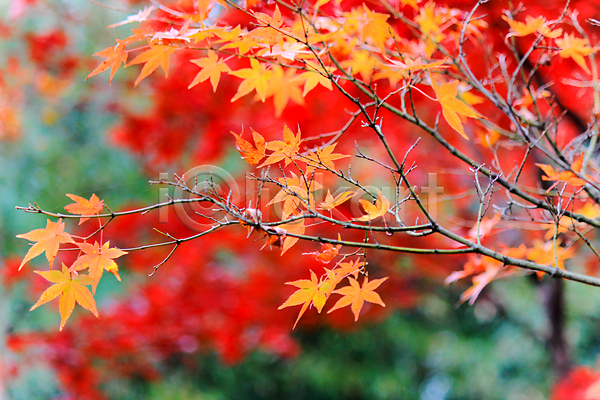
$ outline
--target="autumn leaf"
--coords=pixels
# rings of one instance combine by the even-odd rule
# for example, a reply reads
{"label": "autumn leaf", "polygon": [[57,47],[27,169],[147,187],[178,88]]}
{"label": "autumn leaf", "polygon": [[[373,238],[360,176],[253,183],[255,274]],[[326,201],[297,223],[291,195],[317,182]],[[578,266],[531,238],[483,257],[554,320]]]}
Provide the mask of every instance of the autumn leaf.
{"label": "autumn leaf", "polygon": [[[302,95],[304,97],[313,89],[318,85],[320,85],[326,88],[331,91],[333,88],[331,80],[327,76],[323,76],[319,71],[312,69],[308,71],[298,75],[293,80],[298,80],[304,82],[304,87]],[[329,70],[327,71],[331,73],[333,71]]]}
{"label": "autumn leaf", "polygon": [[341,262],[337,264],[336,268],[333,269],[333,273],[335,274],[335,281],[339,282],[350,275],[354,277],[354,279],[358,279],[358,275],[360,271],[364,269],[365,262],[359,262],[357,258],[348,262]]}
{"label": "autumn leaf", "polygon": [[206,80],[210,79],[211,84],[215,93],[222,73],[230,72],[231,70],[227,64],[223,60],[218,58],[215,52],[208,50],[208,57],[191,60],[191,62],[202,68],[195,77],[187,89],[189,89]]}
{"label": "autumn leaf", "polygon": [[326,196],[325,202],[320,202],[319,209],[327,211],[331,211],[334,208],[342,204],[354,196],[357,192],[351,191],[342,192],[334,198],[329,190]]}
{"label": "autumn leaf", "polygon": [[469,139],[464,130],[459,114],[467,117],[476,118],[480,118],[481,116],[462,101],[457,98],[459,81],[457,80],[453,81],[453,82],[440,85],[431,77],[431,84],[433,89],[436,94],[438,101],[442,107],[442,112],[444,117],[451,127],[461,134],[465,139]]}
{"label": "autumn leaf", "polygon": [[337,160],[351,156],[337,153],[333,153],[337,143],[335,143],[323,148],[318,148],[315,152],[311,152],[305,157],[303,161],[307,162],[306,174],[308,175],[316,169],[327,169],[335,170],[335,165],[334,167],[333,161]]}
{"label": "autumn leaf", "polygon": [[365,301],[372,303],[378,304],[384,307],[386,306],[379,296],[374,290],[378,288],[389,277],[373,280],[370,283],[365,275],[362,288],[354,278],[348,277],[350,285],[336,290],[332,292],[343,296],[336,303],[328,312],[329,313],[336,310],[350,305],[356,321],[358,320],[360,312],[363,306]]}
{"label": "autumn leaf", "polygon": [[296,74],[294,69],[288,69],[284,70],[281,66],[275,65],[272,70],[272,73],[267,92],[266,97],[273,96],[273,100],[275,109],[275,116],[279,117],[287,105],[290,99],[299,104],[304,104],[304,99],[299,86],[301,86],[301,82],[294,80]]}
{"label": "autumn leaf", "polygon": [[[76,195],[68,194],[65,195],[71,199],[76,202],[65,206],[65,210],[72,214],[85,215],[94,215],[99,213],[103,209],[104,205],[104,201],[99,199],[94,193],[89,200]],[[80,225],[90,218],[81,217],[78,225]]]}
{"label": "autumn leaf", "polygon": [[166,45],[150,45],[150,48],[139,55],[126,65],[126,67],[136,64],[144,64],[144,65],[139,75],[134,84],[136,86],[145,78],[153,72],[160,66],[167,78],[168,76],[170,65],[170,56],[177,50],[174,47]]}
{"label": "autumn leaf", "polygon": [[564,38],[556,39],[556,43],[562,50],[557,54],[563,58],[571,58],[583,69],[588,73],[591,73],[584,58],[594,52],[594,48],[590,47],[588,39],[574,37],[576,35],[565,34]]}
{"label": "autumn leaf", "polygon": [[44,304],[60,296],[59,303],[59,308],[61,319],[60,330],[62,330],[73,311],[76,303],[80,304],[82,307],[91,312],[97,317],[99,317],[95,301],[91,292],[85,285],[92,285],[94,282],[89,276],[85,275],[72,274],[63,262],[61,271],[56,270],[52,271],[33,271],[54,284],[44,291],[37,302],[29,309],[31,311]]}
{"label": "autumn leaf", "polygon": [[378,194],[375,205],[372,203],[364,199],[360,199],[360,203],[367,214],[354,220],[358,221],[368,221],[373,220],[386,214],[390,207],[390,203],[388,199],[383,195],[378,188]]}
{"label": "autumn leaf", "polygon": [[507,37],[514,36],[521,37],[536,33],[549,38],[556,38],[562,34],[562,29],[550,30],[545,19],[542,16],[534,18],[528,15],[526,19],[525,23],[513,20],[505,16],[501,17],[510,25],[512,31]]}
{"label": "autumn leaf", "polygon": [[246,95],[255,89],[260,101],[264,102],[266,98],[269,87],[269,82],[272,75],[272,71],[266,69],[265,65],[253,58],[250,61],[252,67],[229,72],[232,75],[244,79],[238,88],[237,92],[231,100],[233,102]]}
{"label": "autumn leaf", "polygon": [[126,65],[128,54],[125,48],[126,42],[116,39],[118,45],[109,47],[101,51],[94,54],[94,55],[106,58],[103,62],[94,69],[85,79],[85,80],[107,70],[107,69],[111,68],[111,70],[109,82],[111,82],[114,76],[121,64]]}
{"label": "autumn leaf", "polygon": [[[330,262],[336,257],[337,257],[342,246],[341,244],[335,245],[328,243],[321,243],[321,248],[322,246],[321,252],[317,252],[303,253],[303,255],[310,255],[314,257],[318,261],[324,264],[328,264]],[[337,241],[341,241],[341,237],[339,233]]]}
{"label": "autumn leaf", "polygon": [[16,235],[17,238],[23,238],[36,243],[29,249],[19,267],[19,271],[25,263],[44,252],[49,263],[50,269],[52,269],[52,264],[61,243],[75,243],[69,234],[64,231],[64,222],[60,218],[56,223],[49,220],[47,220],[46,228],[33,230],[27,233]]}
{"label": "autumn leaf", "polygon": [[92,288],[94,293],[101,278],[104,270],[106,270],[114,274],[116,278],[120,281],[121,279],[118,273],[118,267],[114,260],[115,259],[128,253],[115,247],[109,248],[110,243],[108,240],[101,248],[97,241],[93,245],[86,243],[78,244],[84,254],[79,257],[71,267],[71,271],[80,271],[85,269],[89,269],[89,276],[93,281]]}
{"label": "autumn leaf", "polygon": [[573,161],[571,165],[571,170],[557,171],[551,166],[547,164],[537,163],[535,165],[543,170],[546,176],[542,176],[542,180],[547,181],[562,181],[574,186],[581,186],[586,184],[585,180],[578,177],[574,172],[580,173],[582,168],[583,155]]}
{"label": "autumn leaf", "polygon": [[258,164],[265,156],[265,141],[263,136],[253,130],[252,129],[252,134],[254,142],[254,146],[249,142],[242,138],[243,131],[238,135],[232,131],[231,133],[235,136],[236,140],[236,146],[241,155],[243,159],[247,161],[249,164],[254,165]]}
{"label": "autumn leaf", "polygon": [[267,159],[259,167],[259,168],[278,162],[285,159],[285,164],[286,166],[297,157],[301,140],[301,135],[300,128],[295,135],[284,123],[283,136],[284,141],[271,141],[266,144],[266,148],[274,153],[269,155]]}
{"label": "autumn leaf", "polygon": [[286,282],[286,284],[294,286],[298,288],[278,309],[280,310],[284,308],[302,304],[302,307],[294,324],[293,329],[295,328],[299,320],[311,304],[316,308],[319,313],[320,313],[328,297],[335,287],[335,283],[328,279],[320,281],[312,270],[310,270],[311,275],[311,279],[309,280],[304,279],[291,282]]}
{"label": "autumn leaf", "polygon": [[283,208],[282,219],[286,219],[291,215],[297,214],[299,211],[299,207],[302,206],[308,209],[314,209],[314,192],[322,188],[321,184],[314,180],[306,181],[304,175],[298,176],[292,171],[290,177],[280,178],[278,180],[282,187],[282,188],[266,206],[282,202],[284,203]]}

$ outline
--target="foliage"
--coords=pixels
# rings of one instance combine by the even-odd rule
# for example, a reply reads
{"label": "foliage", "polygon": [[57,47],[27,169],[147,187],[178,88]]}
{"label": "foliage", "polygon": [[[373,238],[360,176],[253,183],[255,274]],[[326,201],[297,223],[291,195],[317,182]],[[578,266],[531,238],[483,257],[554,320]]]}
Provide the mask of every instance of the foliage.
{"label": "foliage", "polygon": [[[106,350],[122,357],[128,348],[140,359],[139,370],[126,372],[152,377],[153,369],[130,341],[129,332],[150,324],[155,309],[166,326],[189,333],[192,348],[199,339],[211,343],[226,361],[237,361],[256,347],[288,357],[298,351],[287,330],[295,327],[310,308],[335,310],[349,306],[346,318],[358,319],[362,309],[373,315],[413,304],[413,280],[447,275],[446,283],[470,278],[471,284],[459,300],[473,304],[493,280],[531,272],[600,287],[595,268],[578,267],[599,262],[594,230],[599,227],[597,146],[600,91],[594,39],[598,26],[586,4],[578,2],[554,10],[508,6],[505,10],[481,1],[471,6],[383,0],[369,4],[350,0],[298,3],[250,1],[240,4],[228,0],[197,2],[183,0],[148,5],[113,26],[140,23],[130,34],[94,55],[104,58],[86,77],[90,83],[106,70],[109,83],[133,65],[136,91],[149,84],[156,94],[153,107],[142,115],[126,111],[113,137],[143,158],[149,170],[159,172],[162,165],[179,159],[182,165],[208,163],[235,147],[248,167],[230,157],[232,170],[250,169],[232,186],[214,169],[208,173],[163,174],[155,181],[164,197],[154,205],[111,211],[108,198],[68,195],[75,203],[66,206],[67,215],[34,204],[19,209],[48,216],[47,227],[17,236],[34,243],[17,269],[44,252],[51,271],[35,271],[52,283],[32,309],[60,295],[61,331],[77,302],[97,315],[93,297],[105,269],[119,277],[120,256],[133,269],[153,263],[152,275],[165,276],[173,283],[151,283],[138,294],[150,307],[137,314],[131,307],[114,308],[106,319],[129,326],[96,343],[78,344],[78,333],[64,344],[85,353],[113,341],[120,345]],[[570,367],[560,320],[547,338],[558,373]],[[210,329],[206,323],[179,321],[163,304],[202,309],[201,314],[214,317],[218,328]],[[231,252],[245,263],[242,282],[213,265],[237,264],[220,258],[219,250]],[[158,344],[174,333],[150,331],[142,339]],[[285,282],[297,289],[285,302],[278,289]],[[276,314],[278,309],[302,305],[294,323],[292,314]],[[159,224],[152,235],[146,214],[159,213]],[[51,270],[57,253],[64,253],[62,272]],[[399,269],[400,254],[415,266],[409,271]],[[260,331],[250,344],[238,332]],[[561,280],[546,285],[560,298]],[[548,317],[561,319],[560,300]],[[212,251],[203,254],[187,242],[199,243]],[[260,257],[251,239],[264,240]],[[63,220],[80,221],[66,233]],[[275,275],[267,265],[286,265]],[[252,139],[244,135],[241,125],[250,126]],[[280,259],[266,249],[280,248]],[[571,101],[575,91],[579,97],[577,106]],[[166,77],[154,78],[160,68]],[[245,195],[235,194],[243,184]],[[199,284],[207,293],[193,290]],[[164,358],[173,352],[161,349]]]}

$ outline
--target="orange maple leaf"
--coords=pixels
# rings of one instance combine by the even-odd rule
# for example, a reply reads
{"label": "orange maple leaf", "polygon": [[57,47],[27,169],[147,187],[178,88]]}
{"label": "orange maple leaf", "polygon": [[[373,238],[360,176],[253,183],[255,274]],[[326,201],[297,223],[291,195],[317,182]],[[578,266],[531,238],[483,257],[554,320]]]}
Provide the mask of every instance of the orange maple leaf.
{"label": "orange maple leaf", "polygon": [[279,117],[287,105],[290,99],[299,104],[304,104],[304,99],[301,91],[299,87],[302,83],[295,79],[296,73],[294,69],[288,69],[284,70],[281,66],[275,65],[272,70],[272,75],[270,80],[266,97],[273,96],[273,100],[275,108],[275,117]]}
{"label": "orange maple leaf", "polygon": [[[328,243],[322,243],[321,246],[322,247],[321,252],[317,252],[303,253],[303,255],[310,255],[314,257],[318,261],[324,264],[328,264],[330,262],[336,257],[337,257],[342,246],[341,244],[335,245]],[[340,234],[338,234],[338,241],[342,240]]]}
{"label": "orange maple leaf", "polygon": [[94,69],[85,79],[86,80],[110,68],[111,70],[109,82],[111,82],[116,72],[121,64],[126,64],[128,55],[128,53],[125,48],[126,42],[116,39],[117,42],[116,46],[109,47],[101,51],[94,54],[94,56],[98,56],[106,58],[103,62]]}
{"label": "orange maple leaf", "polygon": [[299,320],[311,304],[314,305],[318,312],[320,313],[327,299],[335,287],[335,282],[328,279],[322,280],[324,279],[319,280],[314,272],[310,269],[311,279],[309,280],[304,279],[291,282],[286,282],[286,284],[294,286],[298,288],[278,309],[280,310],[287,307],[294,306],[302,304],[302,307],[294,324],[293,329],[295,328]]}
{"label": "orange maple leaf", "polygon": [[501,17],[510,25],[512,32],[508,36],[512,36],[523,37],[537,32],[543,36],[550,38],[556,38],[562,34],[562,29],[550,30],[545,19],[542,16],[534,18],[528,15],[525,23],[510,19],[506,16]]}
{"label": "orange maple leaf", "polygon": [[107,241],[101,248],[97,241],[93,245],[86,243],[78,244],[84,254],[77,259],[70,269],[73,271],[80,271],[85,269],[89,269],[88,273],[93,282],[92,287],[94,294],[101,278],[104,270],[106,270],[114,274],[116,278],[120,281],[121,279],[118,273],[118,267],[114,259],[126,254],[128,253],[115,247],[109,248],[109,241]]}
{"label": "orange maple leaf", "polygon": [[[65,210],[72,214],[85,215],[94,215],[99,213],[103,209],[104,205],[104,201],[99,199],[94,193],[91,197],[90,200],[88,200],[79,196],[70,194],[65,195],[71,199],[76,202],[65,206]],[[85,217],[81,217],[78,226],[90,219]]]}
{"label": "orange maple leaf", "polygon": [[25,263],[44,252],[49,263],[50,269],[52,269],[52,264],[61,243],[75,243],[69,233],[64,232],[64,224],[60,218],[56,223],[49,220],[47,220],[46,228],[42,229],[36,229],[24,234],[15,235],[16,237],[26,239],[36,243],[29,249],[19,267],[19,271]]}
{"label": "orange maple leaf", "polygon": [[127,64],[126,67],[136,64],[144,64],[144,65],[139,75],[134,84],[136,86],[145,78],[153,72],[160,66],[167,78],[168,76],[170,65],[170,57],[176,50],[176,48],[168,45],[150,45],[149,49],[140,54]]}
{"label": "orange maple leaf", "polygon": [[[304,81],[304,89],[302,95],[304,97],[313,89],[319,84],[324,87],[331,91],[333,88],[331,80],[320,72],[313,68],[307,67],[310,70],[296,76],[294,80]],[[328,69],[327,72],[332,73],[333,71],[332,69]]]}
{"label": "orange maple leaf", "polygon": [[286,166],[297,157],[301,140],[301,133],[299,128],[296,136],[284,123],[283,136],[284,141],[271,141],[266,144],[266,149],[273,151],[263,163],[259,167],[263,167],[280,161],[285,159],[285,164]]}
{"label": "orange maple leaf", "polygon": [[328,169],[335,170],[335,167],[333,163],[334,160],[338,160],[344,158],[350,157],[351,156],[338,153],[332,153],[338,143],[334,143],[324,148],[318,148],[315,152],[311,152],[305,157],[303,161],[307,162],[306,174],[308,175],[316,169]]}
{"label": "orange maple leaf", "polygon": [[85,285],[93,285],[93,280],[88,276],[84,275],[72,274],[63,262],[62,267],[62,271],[55,270],[51,271],[33,271],[54,284],[44,291],[37,302],[30,308],[30,311],[60,296],[59,303],[59,308],[61,319],[60,330],[62,330],[73,311],[76,303],[79,303],[82,307],[91,312],[97,317],[99,317],[95,301],[91,292]]}
{"label": "orange maple leaf", "polygon": [[[583,159],[583,155],[573,161],[571,165],[571,170],[557,171],[551,166],[547,164],[537,163],[535,165],[543,170],[546,176],[542,176],[542,180],[547,181],[560,181],[565,182],[574,186],[581,186],[586,184],[585,180],[578,177],[574,172],[579,173],[581,172]],[[550,190],[557,184],[555,184],[548,190]]]}
{"label": "orange maple leaf", "polygon": [[357,258],[348,262],[341,262],[337,264],[336,268],[333,269],[333,273],[335,274],[335,281],[338,282],[342,281],[345,278],[351,275],[356,279],[358,279],[358,275],[361,270],[363,270],[364,262],[359,262]]}
{"label": "orange maple leaf", "polygon": [[314,180],[309,180],[308,183],[303,175],[299,177],[292,171],[290,177],[280,178],[278,180],[283,187],[267,205],[268,206],[277,203],[284,202],[283,209],[282,219],[286,219],[291,215],[297,214],[301,205],[307,207],[306,202],[309,204],[307,208],[314,209],[314,192],[322,188],[321,184]]}
{"label": "orange maple leaf", "polygon": [[389,277],[373,280],[370,283],[365,275],[362,288],[359,284],[358,281],[350,277],[347,277],[351,285],[334,291],[332,292],[334,293],[343,295],[328,312],[329,313],[340,308],[350,305],[356,321],[358,320],[360,312],[363,306],[365,301],[381,305],[381,306],[385,307],[384,303],[378,294],[374,290],[378,288]]}
{"label": "orange maple leaf", "polygon": [[563,58],[571,58],[588,73],[591,73],[584,58],[594,52],[595,48],[590,47],[588,39],[574,37],[575,35],[566,34],[563,38],[556,39],[556,43],[562,50],[557,54]]}
{"label": "orange maple leaf", "polygon": [[237,92],[231,100],[233,102],[246,95],[255,89],[258,96],[263,103],[265,101],[270,81],[272,75],[272,71],[266,69],[265,65],[257,60],[253,58],[250,61],[252,67],[229,72],[232,75],[244,79],[238,88]]}
{"label": "orange maple leaf", "polygon": [[367,214],[359,218],[354,219],[357,221],[368,221],[373,220],[386,214],[390,207],[390,203],[388,199],[383,195],[378,188],[378,194],[377,199],[375,204],[372,203],[364,199],[360,199],[360,203],[363,208]]}
{"label": "orange maple leaf", "polygon": [[334,198],[329,190],[326,196],[325,202],[321,202],[319,205],[319,209],[323,210],[330,211],[334,208],[342,204],[354,196],[357,193],[353,191],[348,191],[341,193]]}
{"label": "orange maple leaf", "polygon": [[231,71],[230,67],[221,59],[218,58],[215,52],[208,50],[208,57],[191,60],[190,61],[203,69],[197,74],[188,88],[189,89],[200,83],[210,79],[211,84],[215,93],[222,73]]}
{"label": "orange maple leaf", "polygon": [[252,129],[252,134],[254,142],[254,146],[249,142],[242,138],[243,129],[239,136],[231,130],[231,133],[236,137],[236,146],[241,155],[243,159],[247,161],[249,164],[254,165],[258,164],[265,156],[265,141],[263,136],[253,130]]}
{"label": "orange maple leaf", "polygon": [[445,119],[452,128],[462,135],[465,139],[469,139],[466,134],[461,120],[459,114],[466,117],[477,118],[481,118],[481,116],[466,104],[457,98],[459,81],[457,80],[449,83],[438,85],[436,81],[431,76],[431,84],[433,89],[436,94],[438,101],[442,107],[442,113]]}

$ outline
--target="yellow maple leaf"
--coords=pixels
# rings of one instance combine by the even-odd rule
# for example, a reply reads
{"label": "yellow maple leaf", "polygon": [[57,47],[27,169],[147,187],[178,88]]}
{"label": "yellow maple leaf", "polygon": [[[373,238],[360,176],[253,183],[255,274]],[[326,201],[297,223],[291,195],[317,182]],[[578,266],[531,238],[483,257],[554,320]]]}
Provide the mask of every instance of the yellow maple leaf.
{"label": "yellow maple leaf", "polygon": [[58,250],[61,243],[75,243],[68,232],[64,232],[64,223],[60,218],[56,223],[49,220],[47,220],[46,228],[42,229],[36,229],[24,234],[15,235],[18,238],[22,238],[30,241],[37,242],[29,249],[19,267],[19,271],[25,263],[44,252],[45,252],[50,268],[51,269]]}
{"label": "yellow maple leaf", "polygon": [[556,43],[562,50],[557,54],[563,58],[571,58],[588,73],[591,73],[584,58],[594,52],[595,48],[590,47],[588,39],[578,38],[571,34],[567,34],[562,38],[556,39]]}
{"label": "yellow maple leaf", "polygon": [[167,78],[168,76],[170,65],[170,56],[178,49],[168,45],[150,45],[149,49],[140,54],[127,64],[126,67],[136,64],[144,64],[142,69],[134,84],[136,86],[145,78],[153,72],[160,66]]}
{"label": "yellow maple leaf", "polygon": [[320,202],[319,209],[327,211],[330,211],[334,208],[342,204],[354,196],[357,193],[353,191],[348,191],[341,193],[334,198],[329,190],[326,196],[325,202]]}
{"label": "yellow maple leaf", "polygon": [[562,29],[551,30],[548,26],[546,20],[541,16],[534,18],[528,15],[526,19],[525,23],[513,20],[505,16],[501,17],[510,25],[512,31],[509,36],[523,37],[534,33],[538,33],[549,38],[556,38],[562,34]]}
{"label": "yellow maple leaf", "polygon": [[320,313],[325,304],[327,299],[335,287],[335,282],[328,279],[322,280],[324,279],[319,280],[314,272],[310,270],[311,276],[310,280],[304,279],[291,282],[286,282],[287,285],[291,285],[298,288],[278,309],[280,310],[284,308],[303,304],[293,327],[293,330],[300,319],[311,304],[316,308],[319,313]]}
{"label": "yellow maple leaf", "polygon": [[200,83],[210,79],[211,84],[215,93],[222,73],[232,71],[226,63],[223,60],[218,58],[214,51],[208,50],[207,57],[190,60],[191,62],[202,68],[195,77],[188,87],[189,89]]}
{"label": "yellow maple leaf", "polygon": [[364,278],[362,288],[359,284],[358,281],[348,276],[348,279],[351,285],[334,291],[331,293],[341,294],[343,297],[339,299],[336,303],[328,312],[329,313],[335,310],[351,305],[351,309],[355,317],[355,321],[357,321],[361,310],[365,301],[383,306],[385,308],[385,304],[379,295],[374,290],[378,288],[388,277],[373,280],[370,283],[366,275]]}
{"label": "yellow maple leaf", "polygon": [[294,80],[296,74],[295,69],[289,68],[284,70],[281,66],[275,65],[272,69],[272,75],[270,79],[266,96],[267,97],[273,96],[273,100],[275,108],[275,116],[279,117],[287,105],[290,99],[299,104],[304,104],[304,99],[300,89],[301,82]]}
{"label": "yellow maple leaf", "polygon": [[466,104],[457,98],[459,80],[439,85],[437,83],[433,77],[431,77],[431,84],[433,89],[436,94],[438,101],[442,107],[442,113],[445,119],[453,129],[462,135],[465,139],[469,139],[464,130],[462,122],[459,116],[460,115],[473,118],[481,118],[480,115]]}
{"label": "yellow maple leaf", "polygon": [[97,317],[99,317],[95,301],[91,292],[85,285],[92,285],[93,281],[89,276],[83,275],[72,274],[63,262],[61,271],[56,270],[52,271],[33,271],[54,284],[44,291],[37,302],[29,309],[31,311],[59,296],[59,308],[61,319],[60,330],[62,330],[73,311],[76,303],[78,303]]}
{"label": "yellow maple leaf", "polygon": [[390,203],[388,199],[383,195],[378,188],[378,193],[377,198],[375,204],[372,203],[364,199],[360,199],[360,203],[367,214],[354,220],[356,221],[370,221],[383,216],[386,214],[390,207]]}
{"label": "yellow maple leaf", "polygon": [[273,152],[259,167],[260,168],[280,161],[285,159],[285,165],[287,165],[298,157],[298,153],[301,140],[300,137],[301,135],[300,128],[295,136],[292,131],[284,123],[283,136],[283,141],[276,140],[267,143],[265,147]]}
{"label": "yellow maple leaf", "polygon": [[255,90],[261,101],[264,102],[267,95],[269,83],[272,76],[272,71],[266,69],[264,64],[253,58],[250,61],[252,67],[229,72],[232,75],[244,79],[238,88],[237,92],[231,100],[233,102]]}

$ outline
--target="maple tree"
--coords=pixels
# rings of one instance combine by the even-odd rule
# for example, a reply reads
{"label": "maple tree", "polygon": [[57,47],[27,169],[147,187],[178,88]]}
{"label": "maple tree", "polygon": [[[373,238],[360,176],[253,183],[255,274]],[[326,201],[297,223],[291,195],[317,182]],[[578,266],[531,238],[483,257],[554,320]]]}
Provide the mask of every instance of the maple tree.
{"label": "maple tree", "polygon": [[[238,181],[249,189],[242,198],[230,187],[222,191],[216,172],[208,177],[177,173],[151,182],[172,189],[158,204],[118,211],[106,207],[111,200],[67,194],[74,202],[64,208],[70,214],[51,212],[35,203],[19,209],[47,216],[47,226],[17,236],[33,243],[18,268],[45,252],[49,271],[34,271],[52,284],[31,309],[59,297],[61,331],[77,303],[98,316],[93,297],[105,269],[120,280],[118,262],[145,250],[158,257],[151,274],[162,274],[188,242],[202,242],[237,224],[245,228],[241,236],[265,241],[261,248],[280,249],[282,260],[292,259],[291,251],[302,242],[313,249],[297,256],[313,262],[286,281],[296,289],[278,309],[300,306],[292,330],[313,306],[318,313],[343,308],[357,321],[366,302],[385,307],[387,299],[377,293],[400,275],[378,261],[379,253],[408,255],[417,265],[430,256],[452,261],[440,272],[447,275],[446,283],[470,278],[471,285],[459,299],[473,304],[493,280],[535,272],[537,279],[559,278],[600,287],[595,271],[577,266],[598,262],[595,231],[599,224],[597,147],[600,92],[594,38],[598,24],[583,6],[564,5],[552,15],[524,7],[492,8],[486,3],[464,4],[381,0],[370,4],[355,1],[277,2],[179,1],[149,4],[113,26],[140,23],[129,36],[94,54],[105,59],[86,76],[88,81],[100,79],[103,72],[111,83],[121,68],[136,69],[134,87],[153,79],[154,85],[204,90],[193,105],[183,105],[176,94],[161,105],[174,117],[168,128],[175,136],[156,134],[155,121],[128,114],[116,133],[117,140],[151,160],[177,158],[185,152],[185,142],[196,131],[193,112],[209,102],[252,108],[253,112],[233,111],[227,122],[219,109],[207,112],[202,144],[192,158],[204,163],[224,150],[213,143],[227,142],[236,148],[250,171]],[[164,240],[150,243],[139,241],[112,247],[109,242],[125,241],[113,227],[126,218],[159,212],[170,207],[188,214],[182,226],[169,224],[155,228]],[[442,202],[436,201],[436,188],[417,188],[434,172],[444,178]],[[60,249],[74,257],[59,271],[51,269]],[[567,101],[575,89],[584,105],[575,107]],[[79,221],[69,232],[65,232],[65,220]],[[168,254],[153,253],[155,248],[170,246]],[[165,77],[153,77],[160,66]],[[280,115],[286,123],[271,122]],[[488,32],[502,32],[498,38]]]}

